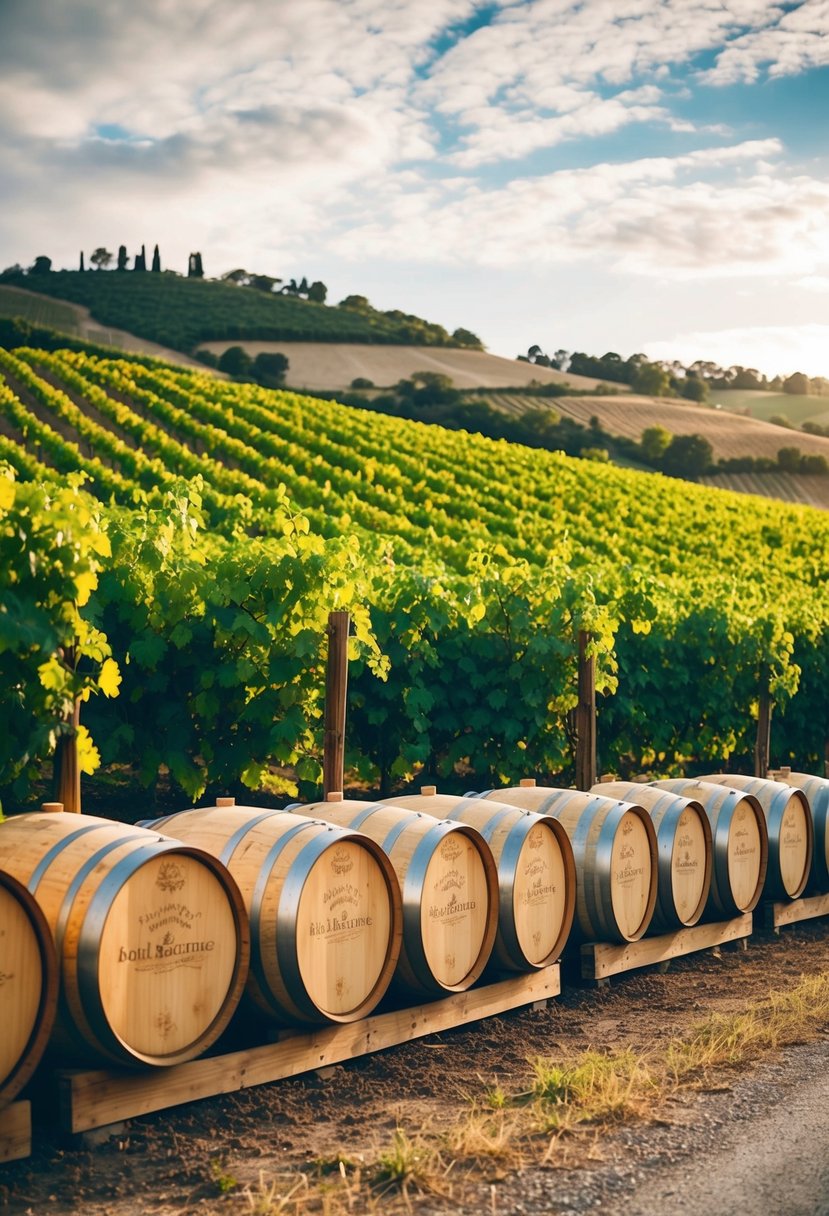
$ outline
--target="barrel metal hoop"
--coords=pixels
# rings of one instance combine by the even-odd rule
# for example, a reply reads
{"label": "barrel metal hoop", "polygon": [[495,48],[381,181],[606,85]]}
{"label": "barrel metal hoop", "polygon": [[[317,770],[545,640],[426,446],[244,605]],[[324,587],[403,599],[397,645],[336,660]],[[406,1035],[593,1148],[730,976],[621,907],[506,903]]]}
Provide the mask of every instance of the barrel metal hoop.
{"label": "barrel metal hoop", "polygon": [[180,842],[157,840],[141,846],[119,861],[103,880],[91,899],[81,925],[78,941],[77,966],[78,995],[90,1028],[106,1054],[121,1061],[134,1064],[141,1059],[141,1055],[128,1050],[109,1024],[102,1001],[99,971],[100,967],[100,946],[105,924],[115,897],[128,879],[146,862],[162,854],[181,848]]}
{"label": "barrel metal hoop", "polygon": [[[251,933],[251,970],[262,994],[276,1013],[284,1014],[286,1011],[273,992],[265,968],[260,938],[262,930],[262,916],[261,903],[274,867],[284,849],[298,834],[312,826],[319,826],[319,822],[311,819],[301,818],[275,843],[265,858],[258,875],[251,898],[249,917]],[[280,897],[280,905],[277,911],[277,924],[279,924],[281,901]]]}
{"label": "barrel metal hoop", "polygon": [[623,936],[617,923],[612,901],[612,850],[619,824],[629,805],[618,803],[609,810],[601,827],[596,841],[593,870],[594,906],[601,919],[600,927],[608,936],[605,940],[618,940]]}
{"label": "barrel metal hoop", "polygon": [[275,815],[280,815],[287,812],[275,809],[269,809],[250,820],[238,828],[225,843],[219,855],[219,860],[223,865],[227,865],[236,849],[245,836],[259,824]]}
{"label": "barrel metal hoop", "polygon": [[[412,818],[402,818],[394,824],[387,834],[381,845],[381,847],[386,854],[390,853],[397,841],[406,829],[412,825]],[[411,813],[417,815],[417,811]]]}
{"label": "barrel metal hoop", "polygon": [[[488,844],[491,840],[500,822],[511,813],[515,812],[522,813],[520,808],[509,805],[504,805],[493,810],[491,817],[483,827],[477,829]],[[453,809],[451,813],[445,817],[450,820],[464,822],[458,817],[464,810],[469,809],[469,802],[474,807],[479,806],[479,801],[472,799],[463,799],[459,805]]]}
{"label": "barrel metal hoop", "polygon": [[457,829],[454,824],[440,820],[423,837],[414,850],[402,887],[403,934],[404,946],[409,964],[425,990],[438,994],[446,993],[449,989],[435,978],[427,961],[423,940],[421,914],[425,879],[428,866],[441,839]]}
{"label": "barrel metal hoop", "polygon": [[[528,836],[538,823],[534,816],[524,816],[515,822],[506,838],[500,857],[497,862],[499,889],[499,929],[502,946],[515,964],[536,968],[542,965],[534,963],[527,957],[519,942],[515,918],[515,878],[521,852]],[[502,813],[497,816],[497,821],[505,817]]]}
{"label": "barrel metal hoop", "polygon": [[[300,970],[297,946],[298,912],[301,895],[313,865],[334,842],[329,833],[324,833],[309,841],[298,853],[282,887],[277,914],[277,953],[281,974],[296,1006],[303,1015],[319,1023],[326,1015],[310,997]],[[335,839],[340,842],[342,837],[338,834]]]}
{"label": "barrel metal hoop", "polygon": [[88,833],[111,825],[98,822],[75,830],[55,843],[44,855],[38,863],[27,884],[30,894],[35,895],[39,885],[48,869],[57,856],[62,852],[64,848]]}
{"label": "barrel metal hoop", "polygon": [[[348,825],[351,830],[358,830],[376,811],[388,809],[392,804],[387,804],[378,801],[371,804],[358,812]],[[398,810],[403,808],[394,808]]]}
{"label": "barrel metal hoop", "polygon": [[58,957],[61,957],[63,941],[68,920],[71,914],[74,899],[85,880],[99,862],[110,853],[136,837],[127,835],[110,842],[89,857],[79,869],[73,878],[64,896],[57,920],[55,931],[55,940]]}

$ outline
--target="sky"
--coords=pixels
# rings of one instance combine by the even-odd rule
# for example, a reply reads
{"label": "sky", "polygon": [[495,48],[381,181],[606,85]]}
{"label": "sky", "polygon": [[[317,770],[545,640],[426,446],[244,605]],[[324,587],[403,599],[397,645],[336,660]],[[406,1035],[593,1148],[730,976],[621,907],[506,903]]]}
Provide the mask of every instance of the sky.
{"label": "sky", "polygon": [[478,334],[493,353],[514,357],[530,346],[691,361],[700,358],[785,374],[829,375],[829,0],[112,0],[0,0],[0,268],[44,254],[58,267],[77,268],[79,250],[160,244],[163,266],[185,271],[189,252],[199,250],[211,278],[237,267],[281,277],[323,279],[332,303],[351,293]]}

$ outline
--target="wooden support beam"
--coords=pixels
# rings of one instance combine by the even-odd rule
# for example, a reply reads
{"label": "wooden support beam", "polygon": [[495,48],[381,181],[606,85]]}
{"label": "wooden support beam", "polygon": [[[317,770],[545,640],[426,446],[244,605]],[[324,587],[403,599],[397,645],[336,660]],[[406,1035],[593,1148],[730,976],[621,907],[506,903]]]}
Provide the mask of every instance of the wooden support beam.
{"label": "wooden support beam", "polygon": [[659,936],[645,937],[636,942],[624,944],[588,943],[581,946],[581,978],[597,980],[641,967],[656,965],[687,954],[704,950],[751,935],[753,921],[750,912],[728,921],[701,924]]}
{"label": "wooden support beam", "polygon": [[76,701],[70,722],[71,732],[59,736],[56,747],[54,761],[54,771],[55,801],[60,802],[66,812],[81,813],[81,785],[77,746],[77,730],[80,724],[80,701]]}
{"label": "wooden support beam", "polygon": [[765,778],[768,772],[770,763],[770,747],[771,723],[773,704],[767,684],[767,673],[763,677],[764,682],[760,693],[756,743],[754,755],[754,776]]}
{"label": "wooden support beam", "polygon": [[313,1031],[294,1033],[284,1040],[146,1073],[106,1071],[67,1071],[58,1074],[62,1130],[74,1134],[184,1103],[295,1076],[422,1037],[554,997],[560,992],[559,963],[530,974],[512,977],[413,1008],[376,1014],[352,1024],[326,1026]]}
{"label": "wooden support beam", "polygon": [[21,1159],[31,1155],[31,1105],[29,1101],[18,1101],[4,1108],[0,1113],[0,1163]]}
{"label": "wooden support beam", "polygon": [[587,653],[590,640],[589,632],[580,631],[578,637],[578,703],[576,711],[576,788],[583,791],[589,791],[597,781],[596,736],[595,658]]}
{"label": "wooden support beam", "polygon": [[789,901],[767,903],[763,904],[763,927],[768,930],[778,930],[782,926],[829,915],[829,893],[804,897]]}
{"label": "wooden support beam", "polygon": [[329,793],[342,790],[344,783],[344,756],[348,662],[348,640],[350,628],[350,614],[345,611],[334,611],[329,614],[328,635],[328,652],[326,674],[325,725],[323,766],[323,794],[326,799]]}

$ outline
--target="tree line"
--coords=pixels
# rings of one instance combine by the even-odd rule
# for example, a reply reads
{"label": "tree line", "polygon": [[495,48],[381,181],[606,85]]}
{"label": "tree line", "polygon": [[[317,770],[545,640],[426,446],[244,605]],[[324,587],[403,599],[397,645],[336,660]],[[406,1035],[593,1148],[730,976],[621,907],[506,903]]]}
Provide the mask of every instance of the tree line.
{"label": "tree line", "polygon": [[651,396],[679,397],[701,403],[707,401],[711,393],[733,390],[780,392],[795,395],[829,396],[829,379],[822,377],[810,378],[800,371],[784,378],[778,375],[770,378],[756,369],[735,365],[725,368],[710,360],[698,360],[686,365],[679,361],[651,361],[640,352],[623,359],[617,352],[610,351],[599,357],[578,351],[556,350],[553,355],[546,355],[538,344],[529,347],[526,355],[517,356],[521,361],[627,386],[636,392]]}

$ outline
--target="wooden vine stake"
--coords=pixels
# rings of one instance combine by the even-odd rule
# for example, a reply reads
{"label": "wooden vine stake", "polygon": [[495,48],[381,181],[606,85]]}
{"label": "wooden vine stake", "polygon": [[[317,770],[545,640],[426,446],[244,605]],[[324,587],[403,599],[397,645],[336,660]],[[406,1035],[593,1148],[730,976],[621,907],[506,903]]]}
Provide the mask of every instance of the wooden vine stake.
{"label": "wooden vine stake", "polygon": [[587,792],[597,781],[596,737],[595,656],[587,654],[591,634],[585,631],[580,631],[578,637],[578,703],[576,711],[576,788]]}
{"label": "wooden vine stake", "polygon": [[770,754],[771,723],[773,704],[768,687],[768,671],[763,673],[759,704],[756,741],[754,756],[754,776],[765,778],[769,770]]}
{"label": "wooden vine stake", "polygon": [[72,731],[61,735],[57,741],[54,760],[55,788],[55,801],[62,804],[66,812],[81,813],[81,787],[77,745],[77,732],[80,722],[80,701],[76,701],[70,721]]}
{"label": "wooden vine stake", "polygon": [[346,719],[346,705],[348,662],[348,640],[350,629],[350,614],[346,611],[334,611],[329,613],[328,636],[328,652],[326,674],[325,725],[323,764],[323,794],[326,799],[330,793],[342,791],[344,782],[344,750]]}

